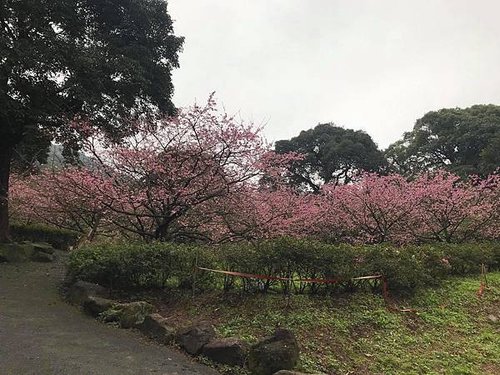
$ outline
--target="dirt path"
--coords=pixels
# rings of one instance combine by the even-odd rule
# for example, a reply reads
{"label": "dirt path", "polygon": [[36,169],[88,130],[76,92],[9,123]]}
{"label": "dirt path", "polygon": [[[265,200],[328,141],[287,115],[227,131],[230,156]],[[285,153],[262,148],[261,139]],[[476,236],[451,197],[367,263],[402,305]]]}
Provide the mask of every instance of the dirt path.
{"label": "dirt path", "polygon": [[78,309],[63,302],[58,293],[58,288],[63,276],[63,262],[59,261],[52,264],[29,263],[16,265],[12,264],[0,264],[0,375],[115,375],[132,374],[185,375],[217,375],[215,371],[193,362],[187,357],[173,350],[148,341],[135,332],[114,328],[98,322],[82,314]]}

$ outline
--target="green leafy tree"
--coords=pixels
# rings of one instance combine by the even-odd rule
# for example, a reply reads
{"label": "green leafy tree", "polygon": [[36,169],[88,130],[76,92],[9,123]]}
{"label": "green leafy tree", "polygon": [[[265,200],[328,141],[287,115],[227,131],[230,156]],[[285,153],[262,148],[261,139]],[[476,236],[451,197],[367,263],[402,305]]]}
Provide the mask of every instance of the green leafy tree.
{"label": "green leafy tree", "polygon": [[28,128],[21,142],[17,144],[14,150],[11,167],[16,173],[30,172],[37,170],[40,165],[46,163],[52,138],[50,133],[39,130],[41,129],[32,128]]}
{"label": "green leafy tree", "polygon": [[1,0],[0,5],[0,242],[8,240],[8,192],[10,168],[17,147],[26,155],[31,154],[22,150],[30,147],[30,137],[40,146],[41,134],[69,141],[70,146],[77,147],[74,128],[67,126],[75,120],[86,121],[89,126],[103,130],[111,139],[118,140],[130,131],[131,119],[146,114],[172,114],[175,109],[171,100],[172,93],[171,70],[178,66],[178,55],[184,39],[174,35],[172,21],[167,12],[167,2],[159,0]]}
{"label": "green leafy tree", "polygon": [[297,136],[289,140],[276,141],[275,152],[282,154],[293,152],[304,155],[302,160],[292,162],[289,169],[291,184],[300,188],[314,191],[318,191],[323,183],[346,184],[351,182],[353,178],[363,172],[379,172],[383,170],[386,164],[382,153],[369,135],[362,131],[356,131],[336,126],[331,123],[317,125],[314,129],[303,131]]}
{"label": "green leafy tree", "polygon": [[484,176],[491,173],[500,167],[500,106],[490,105],[476,105],[465,109],[455,108],[429,112],[417,121],[412,131],[404,134],[403,138],[390,146],[386,151],[386,156],[394,170],[408,176],[414,176],[424,171],[433,170],[440,168],[446,169],[458,174],[463,177],[473,174]]}

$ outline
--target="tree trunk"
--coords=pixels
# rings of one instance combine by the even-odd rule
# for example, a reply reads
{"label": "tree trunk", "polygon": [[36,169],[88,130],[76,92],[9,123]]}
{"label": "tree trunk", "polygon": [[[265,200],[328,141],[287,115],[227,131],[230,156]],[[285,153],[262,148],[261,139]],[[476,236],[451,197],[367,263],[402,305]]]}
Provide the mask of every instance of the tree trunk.
{"label": "tree trunk", "polygon": [[4,144],[0,144],[0,243],[8,242],[10,240],[9,231],[9,204],[8,200],[9,182],[11,160],[13,152],[12,146]]}

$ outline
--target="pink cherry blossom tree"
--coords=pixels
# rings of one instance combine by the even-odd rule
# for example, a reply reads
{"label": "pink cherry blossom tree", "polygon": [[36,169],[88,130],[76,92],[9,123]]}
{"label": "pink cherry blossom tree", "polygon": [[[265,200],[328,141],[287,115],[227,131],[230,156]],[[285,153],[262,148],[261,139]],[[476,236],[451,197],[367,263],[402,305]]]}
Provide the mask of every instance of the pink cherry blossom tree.
{"label": "pink cherry blossom tree", "polygon": [[33,222],[39,222],[58,227],[81,232],[86,240],[92,241],[97,234],[111,230],[111,222],[108,209],[100,199],[99,191],[103,189],[108,181],[97,174],[86,168],[67,167],[55,170],[45,169],[38,173],[27,176],[19,176],[15,175],[11,187],[11,198],[12,216],[15,221],[28,223]]}
{"label": "pink cherry blossom tree", "polygon": [[375,174],[366,174],[355,184],[339,186],[331,185],[325,185],[322,190],[330,203],[330,215],[331,221],[336,223],[337,230],[343,232],[345,240],[366,243],[390,241],[397,242],[406,242],[410,239],[403,229],[405,220],[412,214],[415,204],[414,200],[408,199],[411,194],[411,185],[400,175],[379,176]]}
{"label": "pink cherry blossom tree", "polygon": [[302,194],[288,187],[283,186],[272,189],[266,187],[250,185],[232,195],[216,201],[217,209],[216,221],[226,228],[226,239],[234,240],[239,239],[254,240],[284,236],[299,237],[308,237],[313,236],[317,233],[318,223],[322,221],[324,214],[323,200],[320,195],[310,194]]}
{"label": "pink cherry blossom tree", "polygon": [[496,174],[491,175],[485,179],[473,178],[463,182],[457,175],[443,171],[421,175],[413,184],[413,194],[412,199],[417,202],[416,208],[411,216],[406,219],[408,231],[418,240],[429,241],[463,242],[468,240],[482,238],[498,238],[500,214],[500,176]]}
{"label": "pink cherry blossom tree", "polygon": [[399,175],[380,176],[375,174],[366,174],[350,184],[341,186],[327,184],[317,193],[298,191],[287,185],[289,169],[287,165],[304,157],[298,154],[277,154],[272,152],[257,128],[219,111],[211,96],[207,103],[180,110],[176,116],[154,121],[146,119],[126,126],[134,132],[119,143],[112,143],[85,121],[75,121],[68,128],[85,135],[84,150],[92,161],[86,165],[55,170],[44,169],[39,173],[28,176],[14,176],[11,195],[12,215],[19,221],[38,221],[79,231],[91,240],[98,234],[120,233],[125,236],[135,236],[146,240],[224,242],[244,239],[253,240],[282,236],[313,237],[335,242],[370,243],[390,242],[399,243],[439,241],[460,242],[475,239],[498,239],[500,231],[500,175],[494,174],[485,179],[475,178],[464,181],[449,172],[435,171],[409,181]]}
{"label": "pink cherry blossom tree", "polygon": [[425,174],[410,182],[398,175],[378,176],[370,173],[354,184],[338,187],[327,185],[323,188],[323,193],[330,203],[325,227],[337,232],[337,237],[347,242],[368,243],[377,243],[387,241],[398,243],[442,241],[447,242],[462,242],[473,239],[491,239],[498,238],[500,218],[500,190],[499,177],[496,173],[485,179],[473,178],[465,182],[457,176],[443,171]]}
{"label": "pink cherry blossom tree", "polygon": [[137,124],[137,134],[124,139],[120,144],[106,144],[96,136],[84,146],[99,161],[96,167],[101,176],[106,176],[107,183],[97,187],[97,194],[107,209],[115,214],[114,224],[123,231],[133,233],[147,240],[169,240],[189,235],[185,221],[198,208],[202,208],[207,202],[227,196],[258,176],[260,159],[268,150],[268,146],[260,134],[261,130],[218,111],[214,100],[211,96],[206,105],[193,107],[182,110],[174,117],[165,118],[156,122],[145,121]]}

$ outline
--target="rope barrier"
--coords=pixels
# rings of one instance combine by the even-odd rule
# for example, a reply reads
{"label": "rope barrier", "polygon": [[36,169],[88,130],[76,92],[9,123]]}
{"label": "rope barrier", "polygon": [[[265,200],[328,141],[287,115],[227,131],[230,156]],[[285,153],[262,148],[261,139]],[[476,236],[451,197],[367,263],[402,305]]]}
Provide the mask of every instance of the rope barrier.
{"label": "rope barrier", "polygon": [[[245,278],[249,278],[269,280],[286,281],[297,282],[310,283],[314,283],[333,284],[343,282],[347,279],[315,279],[289,278],[258,274],[242,273],[243,272],[231,271],[219,270],[201,267],[196,267],[197,269],[211,272],[224,274],[234,276]],[[380,279],[384,277],[381,275],[370,275],[372,276],[367,276],[351,278],[347,280],[361,280]]]}
{"label": "rope barrier", "polygon": [[[391,298],[389,292],[388,280],[382,275],[374,275],[364,276],[347,279],[321,279],[313,278],[309,279],[280,277],[267,275],[245,273],[233,271],[218,270],[196,266],[195,269],[238,277],[265,280],[269,280],[306,283],[325,284],[336,284],[348,280],[353,281],[376,280],[381,280],[383,298],[389,311],[394,312],[416,313],[418,311],[414,309],[403,309],[396,307]],[[480,287],[476,293],[478,297],[482,297],[484,291],[488,288],[486,274],[487,273],[485,264],[481,264],[481,276]]]}
{"label": "rope barrier", "polygon": [[291,281],[291,279],[289,278],[279,277],[264,275],[254,274],[244,273],[233,271],[228,271],[218,270],[201,267],[197,267],[197,269],[211,272],[218,273],[245,278],[250,278],[259,279],[270,280],[287,281]]}
{"label": "rope barrier", "polygon": [[382,275],[373,275],[358,277],[347,279],[313,279],[289,278],[266,275],[245,273],[234,271],[219,270],[201,267],[196,267],[196,269],[204,271],[239,277],[266,280],[273,280],[291,282],[311,283],[330,284],[334,284],[349,280],[353,281],[356,280],[362,281],[367,280],[381,280],[382,284],[382,295],[387,307],[390,312],[417,312],[413,309],[402,309],[395,307],[395,306],[390,297],[387,279]]}

